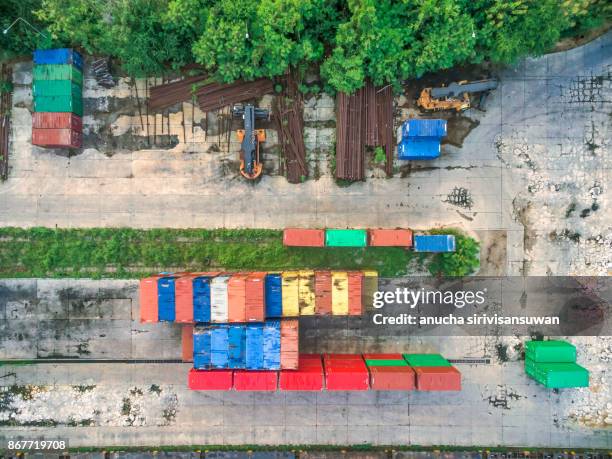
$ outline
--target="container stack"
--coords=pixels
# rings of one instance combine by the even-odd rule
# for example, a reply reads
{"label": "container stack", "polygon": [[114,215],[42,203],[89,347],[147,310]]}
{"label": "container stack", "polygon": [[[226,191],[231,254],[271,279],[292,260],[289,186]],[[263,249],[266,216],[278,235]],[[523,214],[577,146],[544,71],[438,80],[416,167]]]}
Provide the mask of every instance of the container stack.
{"label": "container stack", "polygon": [[364,354],[364,358],[370,374],[370,386],[372,390],[416,390],[415,377],[415,372],[406,361],[401,354]]}
{"label": "container stack", "polygon": [[326,389],[329,391],[363,391],[369,389],[369,372],[361,355],[343,354],[325,354],[323,357],[325,371]]}
{"label": "container stack", "polygon": [[299,357],[299,367],[295,370],[286,370],[280,372],[279,381],[279,388],[283,391],[321,391],[325,388],[324,372],[321,355],[315,354],[301,354]]}
{"label": "container stack", "polygon": [[548,341],[530,341],[526,342],[525,360],[525,371],[530,377],[546,387],[551,389],[585,387],[589,386],[589,371],[576,363],[576,348],[571,344],[564,341],[550,340]]}
{"label": "container stack", "polygon": [[456,391],[461,390],[461,375],[459,371],[451,365],[451,363],[439,354],[403,354],[404,358],[413,369],[416,376],[416,389],[422,391]]}
{"label": "container stack", "polygon": [[82,123],[83,109],[82,90],[83,80],[82,67],[83,63],[81,55],[72,49],[62,48],[63,49],[36,50],[34,54],[33,87],[34,111],[32,123],[32,144],[44,147],[81,148],[82,144]]}

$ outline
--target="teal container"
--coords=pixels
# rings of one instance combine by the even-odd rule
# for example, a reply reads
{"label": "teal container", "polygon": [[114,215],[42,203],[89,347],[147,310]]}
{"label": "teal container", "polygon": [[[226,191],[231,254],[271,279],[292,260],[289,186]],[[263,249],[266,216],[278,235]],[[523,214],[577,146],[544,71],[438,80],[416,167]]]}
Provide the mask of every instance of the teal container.
{"label": "teal container", "polygon": [[403,354],[404,359],[407,361],[410,366],[415,367],[448,367],[452,366],[450,362],[441,355],[439,354]]}
{"label": "teal container", "polygon": [[550,389],[588,387],[589,385],[589,373],[587,369],[575,363],[549,363],[535,362],[530,359],[525,359],[525,369],[527,374],[541,384]]}
{"label": "teal container", "polygon": [[40,97],[71,96],[75,98],[82,97],[82,87],[78,84],[71,80],[34,80],[33,85],[33,93],[34,97]]}
{"label": "teal container", "polygon": [[332,247],[367,247],[367,230],[357,229],[325,229],[325,245]]}
{"label": "teal container", "polygon": [[34,108],[36,112],[71,112],[79,116],[83,117],[83,104],[82,97],[66,96],[56,96],[52,97],[44,96],[34,97]]}
{"label": "teal container", "polygon": [[81,71],[72,65],[68,64],[50,64],[46,65],[35,65],[33,69],[33,77],[34,81],[39,80],[69,80],[73,81],[79,85],[83,86],[83,76]]}
{"label": "teal container", "polygon": [[576,362],[576,347],[566,341],[554,340],[549,340],[547,341],[527,341],[525,345],[525,355],[526,359],[530,359],[535,362],[550,363],[572,363]]}

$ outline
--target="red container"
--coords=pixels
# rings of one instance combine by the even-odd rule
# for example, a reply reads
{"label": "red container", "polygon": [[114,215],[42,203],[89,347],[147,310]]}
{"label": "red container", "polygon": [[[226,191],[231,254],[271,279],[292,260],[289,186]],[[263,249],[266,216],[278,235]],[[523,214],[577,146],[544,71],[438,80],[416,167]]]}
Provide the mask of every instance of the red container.
{"label": "red container", "polygon": [[336,361],[340,362],[351,361],[356,361],[363,362],[363,357],[359,354],[337,354],[329,353],[323,355],[324,361]]}
{"label": "red container", "polygon": [[158,322],[158,293],[157,280],[162,277],[165,277],[162,275],[154,275],[140,280],[139,292],[140,314],[140,321],[143,323],[153,323]]}
{"label": "red container", "polygon": [[187,324],[183,326],[181,331],[182,353],[182,362],[193,362],[193,324]]}
{"label": "red container", "polygon": [[81,132],[82,130],[82,118],[70,112],[35,112],[32,116],[32,127],[36,129],[72,129]]}
{"label": "red container", "polygon": [[281,360],[280,369],[298,369],[299,343],[299,328],[297,319],[281,320]]}
{"label": "red container", "polygon": [[362,299],[363,277],[363,272],[348,272],[348,290],[349,302],[348,300],[349,315],[354,316],[359,316],[363,314]]}
{"label": "red container", "polygon": [[416,385],[418,390],[427,391],[461,391],[461,373],[454,367],[413,367],[416,374]]}
{"label": "red container", "polygon": [[323,390],[324,384],[324,374],[323,367],[320,355],[303,354],[299,356],[299,366],[297,370],[281,370],[279,376],[279,386],[281,391],[319,391]]}
{"label": "red container", "polygon": [[325,231],[320,229],[310,229],[288,228],[284,230],[283,237],[283,244],[286,246],[317,247],[325,247]]}
{"label": "red container", "polygon": [[197,275],[193,274],[178,277],[175,281],[175,321],[178,323],[193,323],[193,279]]}
{"label": "red container", "polygon": [[46,147],[56,147],[60,148],[64,147],[71,148],[80,148],[82,144],[82,133],[78,131],[70,129],[42,129],[32,128],[32,144],[34,145]]}
{"label": "red container", "polygon": [[188,381],[188,387],[192,390],[221,390],[226,391],[232,389],[233,381],[233,370],[197,370],[193,368],[189,370]]}
{"label": "red container", "polygon": [[371,390],[413,390],[416,388],[415,373],[411,367],[369,367],[370,377]]}
{"label": "red container", "polygon": [[324,359],[326,386],[327,390],[367,390],[369,387],[369,374],[365,363],[360,355],[325,354]]}
{"label": "red container", "polygon": [[332,276],[330,271],[315,271],[315,315],[332,315]]}
{"label": "red container", "polygon": [[412,247],[412,231],[408,229],[368,229],[369,237],[369,246],[385,246],[408,247]]}
{"label": "red container", "polygon": [[234,389],[238,391],[273,391],[277,390],[278,384],[278,372],[274,371],[261,371],[237,370],[234,373]]}
{"label": "red container", "polygon": [[402,354],[396,353],[370,353],[368,354],[363,354],[363,358],[366,360],[404,360]]}
{"label": "red container", "polygon": [[253,272],[248,275],[246,279],[245,292],[246,322],[261,322],[265,321],[265,272]]}
{"label": "red container", "polygon": [[231,323],[240,323],[246,321],[246,282],[247,274],[233,274],[228,281],[228,321]]}

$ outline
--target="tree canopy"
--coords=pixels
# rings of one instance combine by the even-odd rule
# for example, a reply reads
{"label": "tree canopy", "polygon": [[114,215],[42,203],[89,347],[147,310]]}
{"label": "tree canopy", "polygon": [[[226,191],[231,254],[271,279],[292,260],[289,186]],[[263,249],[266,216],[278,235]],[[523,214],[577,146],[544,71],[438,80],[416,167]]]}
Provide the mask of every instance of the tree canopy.
{"label": "tree canopy", "polygon": [[[54,45],[81,46],[86,52],[115,56],[127,73],[134,76],[159,75],[197,61],[213,78],[223,82],[281,75],[290,67],[318,67],[328,89],[353,92],[370,79],[377,84],[397,84],[406,79],[457,65],[487,61],[503,64],[513,63],[522,56],[545,53],[561,38],[599,26],[610,20],[611,6],[604,0],[258,0],[114,0],[5,0],[0,6],[0,25],[6,27],[17,17],[23,17],[52,36]],[[21,23],[0,39],[3,51],[15,54],[28,52],[41,45],[41,36]]]}

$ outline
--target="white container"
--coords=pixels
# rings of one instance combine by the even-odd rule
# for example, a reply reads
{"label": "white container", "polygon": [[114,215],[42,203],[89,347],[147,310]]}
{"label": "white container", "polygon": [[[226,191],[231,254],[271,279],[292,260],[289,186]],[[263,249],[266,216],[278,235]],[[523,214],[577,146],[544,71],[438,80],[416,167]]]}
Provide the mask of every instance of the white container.
{"label": "white container", "polygon": [[227,323],[229,318],[228,309],[228,286],[229,276],[219,276],[212,279],[211,284],[211,322],[216,323]]}

